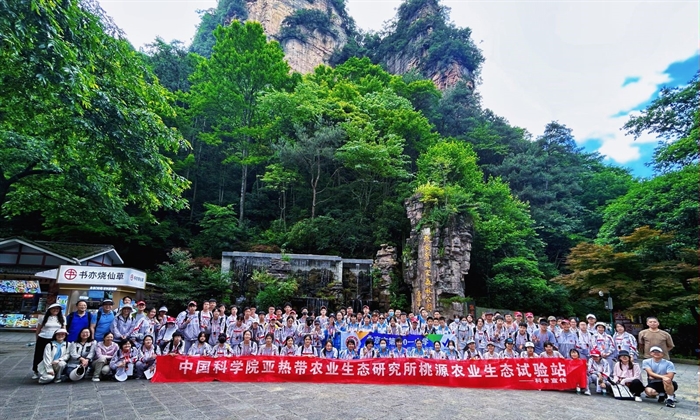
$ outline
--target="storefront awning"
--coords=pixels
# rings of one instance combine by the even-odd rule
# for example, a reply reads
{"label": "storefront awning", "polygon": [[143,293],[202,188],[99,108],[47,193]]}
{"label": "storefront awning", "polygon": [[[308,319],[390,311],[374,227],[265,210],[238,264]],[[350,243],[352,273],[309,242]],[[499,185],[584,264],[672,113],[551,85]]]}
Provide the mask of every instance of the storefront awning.
{"label": "storefront awning", "polygon": [[40,285],[38,281],[24,280],[0,280],[0,293],[10,293],[33,294],[37,294],[41,293]]}

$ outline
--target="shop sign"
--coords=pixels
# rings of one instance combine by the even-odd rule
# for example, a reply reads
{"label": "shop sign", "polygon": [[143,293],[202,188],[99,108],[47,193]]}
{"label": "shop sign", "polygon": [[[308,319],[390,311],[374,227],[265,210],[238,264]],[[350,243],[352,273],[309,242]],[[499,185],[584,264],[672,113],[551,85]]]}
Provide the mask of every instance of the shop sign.
{"label": "shop sign", "polygon": [[0,293],[11,293],[34,294],[41,293],[40,286],[38,281],[12,280],[0,280]]}
{"label": "shop sign", "polygon": [[57,280],[57,284],[72,285],[107,286],[121,286],[139,289],[145,289],[146,277],[146,273],[135,269],[120,267],[101,267],[73,265],[69,266],[66,265],[59,268]]}

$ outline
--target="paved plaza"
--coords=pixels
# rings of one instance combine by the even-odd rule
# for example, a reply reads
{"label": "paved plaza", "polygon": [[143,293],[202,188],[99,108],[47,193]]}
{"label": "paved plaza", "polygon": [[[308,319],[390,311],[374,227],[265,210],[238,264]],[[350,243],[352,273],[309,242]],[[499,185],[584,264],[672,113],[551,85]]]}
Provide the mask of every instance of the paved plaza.
{"label": "paved plaza", "polygon": [[150,419],[359,419],[529,419],[698,419],[698,366],[677,364],[679,388],[677,408],[671,409],[648,398],[642,403],[615,400],[610,397],[577,395],[573,392],[466,389],[419,386],[340,385],[287,383],[199,383],[153,384],[144,380],[133,380],[123,383],[108,381],[39,385],[31,379],[31,362],[34,348],[25,345],[34,339],[31,333],[0,332],[0,419],[16,420],[25,419]]}

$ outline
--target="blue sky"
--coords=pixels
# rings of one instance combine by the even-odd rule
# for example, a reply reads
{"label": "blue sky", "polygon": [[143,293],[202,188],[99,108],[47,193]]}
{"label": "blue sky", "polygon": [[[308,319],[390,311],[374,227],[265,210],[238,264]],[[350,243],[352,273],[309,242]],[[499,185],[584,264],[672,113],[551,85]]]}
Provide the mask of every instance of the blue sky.
{"label": "blue sky", "polygon": [[[659,93],[664,86],[671,87],[676,87],[685,86],[690,79],[698,72],[700,64],[700,55],[694,55],[686,59],[674,62],[669,65],[663,73],[668,76],[668,81],[659,85],[657,89],[652,93],[648,99],[627,110],[620,110],[612,116],[619,117],[625,120],[636,111],[640,111],[646,108],[654,99],[658,98]],[[657,144],[647,142],[638,144],[641,158],[619,165],[630,168],[635,175],[641,177],[651,177],[653,173],[652,169],[646,164],[651,161],[654,150]],[[587,139],[582,145],[586,151],[591,152],[598,151],[602,144],[601,140],[595,139]],[[637,76],[629,76],[622,82],[621,88],[641,81],[641,77]],[[609,159],[609,163],[616,163]]]}
{"label": "blue sky", "polygon": [[[473,38],[483,52],[485,59],[478,88],[485,106],[536,136],[542,133],[547,123],[555,120],[572,128],[578,143],[587,150],[601,152],[609,163],[631,168],[636,176],[647,177],[653,173],[646,166],[658,141],[650,135],[636,140],[620,131],[632,112],[637,112],[650,102],[664,85],[677,86],[685,84],[698,69],[698,15],[700,3],[695,0],[651,1],[616,0],[602,1],[575,0],[561,1],[539,0],[442,0],[451,10],[451,19],[458,27],[471,27]],[[159,36],[168,41],[175,39],[190,43],[200,18],[196,11],[215,7],[217,0],[100,0],[101,5],[123,30],[134,46],[140,47]],[[348,10],[360,29],[380,30],[385,22],[393,18],[401,0],[346,0]]]}

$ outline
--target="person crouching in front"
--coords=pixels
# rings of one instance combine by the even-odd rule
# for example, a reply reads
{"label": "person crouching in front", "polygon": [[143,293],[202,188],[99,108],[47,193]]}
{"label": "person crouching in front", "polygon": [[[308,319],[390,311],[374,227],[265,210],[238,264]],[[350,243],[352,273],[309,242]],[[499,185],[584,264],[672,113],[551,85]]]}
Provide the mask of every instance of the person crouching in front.
{"label": "person crouching in front", "polygon": [[61,377],[69,356],[68,348],[66,338],[68,334],[67,329],[60,328],[54,332],[51,342],[45,346],[42,362],[38,364],[39,384],[47,384],[51,382],[58,383],[62,381]]}

